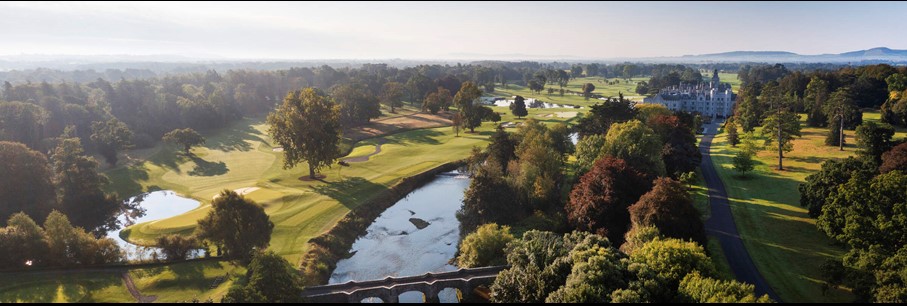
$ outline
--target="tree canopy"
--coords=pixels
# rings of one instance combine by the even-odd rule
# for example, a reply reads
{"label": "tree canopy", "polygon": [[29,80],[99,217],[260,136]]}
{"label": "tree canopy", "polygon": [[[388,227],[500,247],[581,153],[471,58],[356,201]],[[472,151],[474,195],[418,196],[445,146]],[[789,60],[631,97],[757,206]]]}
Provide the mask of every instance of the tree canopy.
{"label": "tree canopy", "polygon": [[659,178],[654,181],[654,187],[648,192],[640,197],[638,201],[629,208],[631,222],[633,227],[655,226],[665,237],[677,238],[685,240],[691,240],[702,246],[707,246],[704,224],[700,218],[700,213],[693,205],[693,200],[683,184],[669,178]]}
{"label": "tree canopy", "polygon": [[602,150],[602,154],[611,156],[623,159],[633,168],[653,177],[658,176],[662,176],[666,173],[665,164],[662,158],[662,150],[663,146],[662,141],[658,135],[651,129],[638,120],[632,120],[625,123],[616,123],[609,130],[605,138],[605,144]]}
{"label": "tree canopy", "polygon": [[233,303],[297,303],[302,302],[302,283],[300,274],[288,261],[281,256],[271,251],[255,254],[248,268],[247,277],[244,284],[239,282],[233,285],[224,297],[224,302]]}
{"label": "tree canopy", "polygon": [[274,225],[261,207],[253,201],[245,198],[233,191],[225,190],[211,203],[212,208],[206,216],[198,221],[197,236],[203,240],[208,240],[224,250],[226,257],[243,261],[248,261],[253,255],[255,250],[261,251],[268,247]]}
{"label": "tree canopy", "polygon": [[96,122],[92,123],[92,133],[91,138],[101,154],[110,165],[115,166],[118,161],[118,152],[132,147],[132,143],[133,133],[126,124],[114,118],[104,122]]}
{"label": "tree canopy", "polygon": [[183,129],[176,129],[165,134],[162,139],[167,142],[179,145],[183,147],[185,154],[190,154],[190,150],[192,146],[200,145],[205,143],[206,139],[193,129],[191,128],[187,128]]}
{"label": "tree canopy", "polygon": [[506,255],[505,251],[507,244],[513,241],[514,237],[510,232],[510,226],[500,226],[493,223],[489,223],[478,227],[476,231],[465,236],[459,246],[459,254],[457,261],[459,267],[467,268],[506,265]]}
{"label": "tree canopy", "polygon": [[341,129],[339,118],[339,109],[330,99],[319,94],[312,87],[297,91],[290,92],[276,111],[270,114],[267,119],[269,126],[268,134],[283,148],[284,162],[284,169],[289,169],[304,161],[308,164],[310,178],[315,179],[315,173],[320,169],[331,165],[340,156],[339,147]]}
{"label": "tree canopy", "polygon": [[24,212],[33,219],[43,220],[51,210],[58,207],[55,195],[54,177],[52,169],[45,156],[39,152],[30,149],[23,144],[19,143],[0,141],[0,182],[0,220],[5,220],[15,213]]}
{"label": "tree canopy", "polygon": [[623,160],[606,155],[596,161],[591,169],[584,175],[571,191],[569,201],[565,208],[569,222],[575,229],[593,232],[603,236],[607,236],[610,241],[621,243],[630,225],[630,215],[628,207],[639,200],[651,187],[651,182],[645,175],[634,169]]}

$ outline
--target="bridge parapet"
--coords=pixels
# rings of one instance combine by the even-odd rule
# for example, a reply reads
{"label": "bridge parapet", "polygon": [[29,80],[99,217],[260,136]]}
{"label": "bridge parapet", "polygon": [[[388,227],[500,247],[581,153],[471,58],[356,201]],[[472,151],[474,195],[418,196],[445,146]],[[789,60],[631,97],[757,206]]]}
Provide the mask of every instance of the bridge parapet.
{"label": "bridge parapet", "polygon": [[422,275],[399,277],[388,277],[379,280],[357,281],[351,281],[343,283],[309,287],[303,290],[303,297],[312,302],[344,303],[358,303],[365,298],[376,297],[387,303],[394,303],[399,301],[399,295],[405,292],[416,291],[423,293],[427,301],[437,301],[438,294],[445,288],[454,288],[459,290],[465,297],[471,294],[473,289],[481,285],[490,285],[501,271],[510,267],[506,266],[495,266],[467,269],[460,269],[455,271],[436,273],[427,273]]}

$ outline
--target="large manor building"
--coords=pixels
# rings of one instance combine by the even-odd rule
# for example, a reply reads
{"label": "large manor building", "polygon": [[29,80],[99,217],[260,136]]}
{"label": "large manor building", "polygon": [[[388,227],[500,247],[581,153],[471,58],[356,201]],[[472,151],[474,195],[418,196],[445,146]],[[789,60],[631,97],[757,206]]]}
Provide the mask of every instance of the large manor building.
{"label": "large manor building", "polygon": [[705,116],[709,116],[715,118],[726,118],[732,115],[736,96],[733,92],[729,83],[721,83],[718,74],[717,70],[714,70],[711,82],[707,83],[693,84],[682,84],[662,89],[655,96],[644,98],[643,104],[660,104],[665,106],[671,110],[680,110],[690,112],[698,112]]}

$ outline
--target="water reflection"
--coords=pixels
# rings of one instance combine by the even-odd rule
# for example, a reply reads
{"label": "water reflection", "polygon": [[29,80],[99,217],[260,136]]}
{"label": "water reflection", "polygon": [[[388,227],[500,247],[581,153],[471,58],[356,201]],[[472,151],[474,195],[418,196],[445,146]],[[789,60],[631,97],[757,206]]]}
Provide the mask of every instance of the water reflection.
{"label": "water reflection", "polygon": [[[367,233],[356,240],[350,249],[351,257],[339,261],[329,281],[332,284],[355,280],[359,281],[381,279],[390,276],[406,276],[419,275],[429,272],[444,272],[458,269],[449,263],[456,253],[459,239],[459,223],[455,215],[462,205],[463,193],[469,184],[469,178],[458,171],[442,173],[429,183],[413,192],[383,212],[367,229]],[[408,292],[399,296],[400,302],[422,302],[423,298],[422,293]],[[438,296],[442,302],[457,302],[456,290],[445,290]],[[380,299],[369,299],[370,302],[380,302]],[[427,221],[427,226],[415,220]]]}
{"label": "water reflection", "polygon": [[[156,191],[138,195],[128,199],[124,203],[125,207],[122,212],[117,218],[117,227],[107,232],[106,236],[113,239],[124,251],[130,261],[154,259],[156,255],[161,253],[159,248],[151,247],[143,247],[127,242],[120,237],[120,233],[124,228],[136,224],[163,219],[182,214],[198,207],[200,203],[195,200],[178,196],[172,191]],[[188,258],[200,257],[200,251],[195,251]]]}

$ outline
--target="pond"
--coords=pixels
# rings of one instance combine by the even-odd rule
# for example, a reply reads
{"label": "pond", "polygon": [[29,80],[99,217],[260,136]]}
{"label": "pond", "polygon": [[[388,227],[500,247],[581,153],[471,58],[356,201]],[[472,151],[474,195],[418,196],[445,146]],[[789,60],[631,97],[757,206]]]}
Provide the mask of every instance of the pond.
{"label": "pond", "polygon": [[[527,108],[538,108],[542,109],[555,108],[569,108],[582,109],[582,107],[566,104],[559,104],[544,102],[533,99],[527,99],[525,103]],[[494,106],[504,107],[508,107],[515,101],[511,100],[498,100],[494,102]]]}
{"label": "pond", "polygon": [[[193,199],[186,198],[179,196],[173,191],[165,190],[145,193],[132,197],[125,201],[128,207],[133,207],[130,209],[124,209],[122,213],[117,217],[118,223],[122,227],[107,232],[107,237],[112,238],[125,251],[128,260],[132,261],[139,260],[147,260],[152,258],[152,253],[161,253],[159,248],[153,247],[143,247],[127,242],[120,237],[120,233],[122,229],[135,224],[164,219],[185,213],[199,207],[199,202]],[[197,257],[201,254],[199,250],[190,255],[190,258]]]}
{"label": "pond", "polygon": [[[381,279],[391,276],[407,276],[420,275],[429,272],[443,272],[457,270],[455,266],[450,264],[457,250],[460,237],[459,222],[456,217],[456,211],[461,208],[463,195],[471,180],[465,175],[455,171],[440,174],[428,184],[411,192],[408,196],[387,209],[367,228],[367,233],[356,240],[352,246],[349,258],[340,260],[329,281],[330,284],[343,283],[352,280],[359,281]],[[418,292],[406,292],[399,296],[400,302],[422,302],[423,296]],[[452,289],[446,289],[439,295],[441,302],[457,302],[456,292]],[[375,298],[366,302],[380,301]]]}

